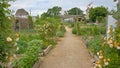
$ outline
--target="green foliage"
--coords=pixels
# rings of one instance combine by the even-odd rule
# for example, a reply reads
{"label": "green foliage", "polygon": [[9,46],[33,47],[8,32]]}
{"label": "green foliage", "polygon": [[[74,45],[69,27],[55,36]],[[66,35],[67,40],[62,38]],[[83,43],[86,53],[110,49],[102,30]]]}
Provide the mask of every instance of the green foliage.
{"label": "green foliage", "polygon": [[66,31],[65,27],[63,23],[60,23],[60,25],[58,27],[56,34],[57,37],[64,37],[64,34]]}
{"label": "green foliage", "polygon": [[55,44],[52,42],[55,42],[55,39],[57,35],[55,34],[59,34],[59,32],[60,30],[63,34],[64,36],[65,28],[63,24],[60,24],[60,20],[61,22],[60,17],[56,16],[54,17],[50,17],[42,18],[38,18],[36,22],[35,30],[38,32],[39,32],[39,37],[41,37],[41,39],[42,39],[46,42],[48,42],[48,44],[52,44],[50,43]]}
{"label": "green foliage", "polygon": [[37,59],[38,61],[39,54],[42,50],[43,41],[39,40],[33,40],[28,43],[28,48],[27,48],[25,53],[24,54],[24,55],[14,62],[14,67],[17,68],[32,68],[34,63],[36,62]]}
{"label": "green foliage", "polygon": [[119,68],[120,64],[120,58],[119,60],[120,56],[119,54],[120,54],[119,50],[114,49],[116,48],[111,48],[107,45],[104,46],[104,47],[100,45],[102,44],[104,40],[100,38],[102,37],[100,36],[95,36],[95,38],[91,40],[89,40],[87,46],[88,44],[88,49],[93,53],[95,54],[93,55],[97,55],[97,51],[98,53],[102,48],[103,52],[104,58],[110,58],[110,61],[108,66],[106,67],[102,67],[105,68]]}
{"label": "green foliage", "polygon": [[55,36],[56,32],[56,26],[52,23],[44,23],[44,24],[39,26],[38,29],[40,37],[44,40],[51,40],[51,38],[53,38]]}
{"label": "green foliage", "polygon": [[[43,49],[47,48],[47,46],[51,44],[53,45],[55,44],[55,40],[56,34],[60,36],[64,36],[65,30],[65,28],[63,24],[60,25],[60,20],[61,22],[59,15],[58,17],[59,13],[59,10],[60,12],[61,8],[56,6],[57,7],[52,7],[54,8],[49,9],[47,13],[42,14],[41,19],[38,15],[36,22],[34,23],[35,29],[32,30],[32,28],[30,31],[24,30],[20,31],[20,41],[18,41],[18,47],[21,49],[17,51],[17,54],[21,54],[24,55],[18,58],[18,59],[14,61],[14,67],[17,68],[32,68],[32,67],[36,60],[38,60],[39,54]],[[30,19],[32,18],[30,17],[29,17]]]}
{"label": "green foliage", "polygon": [[28,46],[27,42],[25,41],[21,41],[21,40],[16,43],[19,45],[17,45],[19,48],[19,50],[15,52],[18,54],[22,54],[26,51],[25,47],[26,49]]}
{"label": "green foliage", "polygon": [[108,57],[110,58],[110,62],[108,68],[119,68],[120,66],[120,54],[119,50],[117,50],[114,48],[110,48],[109,45],[107,45],[101,48],[104,52],[104,56],[107,57]]}
{"label": "green foliage", "polygon": [[89,16],[90,20],[94,22],[98,19],[100,21],[101,18],[105,18],[107,16],[108,12],[108,10],[104,7],[103,6],[99,7],[91,8],[90,13],[89,11]]}
{"label": "green foliage", "polygon": [[77,30],[74,28],[73,27],[72,32],[73,34],[77,34]]}
{"label": "green foliage", "polygon": [[85,36],[86,35],[91,36],[103,34],[106,34],[106,27],[105,26],[101,24],[100,26],[100,23],[98,27],[98,25],[91,24],[93,25],[82,25],[84,26],[80,25],[82,28],[80,28],[79,33],[79,35]]}
{"label": "green foliage", "polygon": [[60,31],[64,33],[65,31],[66,33],[66,31],[65,27],[63,23],[62,22],[59,26],[58,31]]}
{"label": "green foliage", "polygon": [[68,9],[68,14],[71,15],[82,15],[83,17],[83,11],[79,8],[75,7],[73,8],[69,10]]}
{"label": "green foliage", "polygon": [[[116,25],[118,26],[114,29],[116,30],[114,31],[111,30],[109,35],[111,36],[108,38],[113,38],[112,41],[113,41],[112,45],[113,43],[113,48],[110,47],[110,44],[104,44],[106,45],[102,48],[106,57],[110,57],[110,59],[111,59],[109,68],[119,68],[120,66],[120,50],[116,47],[119,47],[120,46],[120,42],[119,44],[120,41],[120,25]],[[115,44],[115,42],[118,43],[119,45]],[[106,42],[110,41],[108,40],[104,41]],[[113,57],[113,55],[114,55],[114,56]]]}
{"label": "green foliage", "polygon": [[41,13],[41,17],[44,18],[51,16],[47,13],[45,11],[42,15]]}
{"label": "green foliage", "polygon": [[56,36],[59,37],[64,37],[64,32],[60,31],[57,31]]}
{"label": "green foliage", "polygon": [[8,56],[11,56],[6,54],[10,52],[12,48],[11,47],[13,43],[12,42],[10,43],[9,44],[6,40],[6,38],[12,35],[9,33],[12,33],[11,28],[11,16],[12,16],[9,9],[10,5],[11,4],[7,3],[13,0],[0,0],[0,61],[2,62],[6,62],[7,61],[6,56],[10,57]]}
{"label": "green foliage", "polygon": [[101,35],[96,35],[92,38],[88,38],[87,41],[87,46],[90,51],[95,54],[102,48],[101,43],[103,42],[103,38],[102,40]]}
{"label": "green foliage", "polygon": [[[108,31],[109,37],[108,36],[106,40],[103,40],[103,37],[99,35],[100,36],[95,36],[94,38],[90,39],[88,39],[87,45],[90,51],[94,53],[96,56],[97,54],[100,50],[102,50],[104,58],[105,60],[105,58],[109,58],[110,60],[109,64],[107,65],[109,66],[104,66],[104,64],[100,63],[103,67],[104,68],[119,68],[120,66],[120,49],[117,47],[120,47],[120,42],[119,44],[120,40],[120,28],[118,24],[117,27],[116,27],[114,32],[113,29],[110,28],[109,30],[111,31],[109,33]],[[102,58],[101,60],[103,60]]]}
{"label": "green foliage", "polygon": [[55,6],[52,8],[48,9],[48,11],[47,12],[42,14],[41,16],[42,18],[51,17],[59,16],[60,12],[62,9],[61,7]]}
{"label": "green foliage", "polygon": [[33,28],[33,23],[32,16],[28,16],[29,22],[29,29]]}
{"label": "green foliage", "polygon": [[72,31],[73,34],[75,34],[79,35],[80,27],[80,23],[78,22],[74,22],[74,27]]}

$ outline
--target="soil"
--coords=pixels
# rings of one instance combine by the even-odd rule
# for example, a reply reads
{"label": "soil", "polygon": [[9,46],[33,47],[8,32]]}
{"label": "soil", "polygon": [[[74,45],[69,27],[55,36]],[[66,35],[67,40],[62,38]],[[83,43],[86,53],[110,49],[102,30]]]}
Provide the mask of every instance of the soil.
{"label": "soil", "polygon": [[67,32],[66,32],[64,37],[60,39],[62,40],[60,41],[59,41],[55,48],[45,57],[42,64],[41,64],[39,68],[92,68],[92,64],[91,59],[93,58],[91,58],[87,49],[85,45],[85,44],[81,38],[82,37],[77,36],[72,34],[72,29],[66,27]]}

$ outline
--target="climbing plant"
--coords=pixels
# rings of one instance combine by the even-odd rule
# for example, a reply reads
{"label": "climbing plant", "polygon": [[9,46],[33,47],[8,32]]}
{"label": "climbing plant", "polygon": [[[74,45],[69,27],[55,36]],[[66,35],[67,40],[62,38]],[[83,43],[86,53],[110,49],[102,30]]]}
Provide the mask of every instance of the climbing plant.
{"label": "climbing plant", "polygon": [[[18,35],[16,35],[17,37],[13,39],[12,32],[12,27],[11,26],[12,22],[11,24],[12,20],[12,15],[10,10],[9,9],[10,5],[9,2],[14,0],[0,0],[0,62],[3,63],[9,62],[11,60],[10,56],[14,56],[13,55],[14,48],[16,48],[17,43],[15,43],[15,41],[18,37]],[[1,68],[2,66],[2,65],[0,65]],[[3,65],[3,67],[4,66],[6,65]]]}

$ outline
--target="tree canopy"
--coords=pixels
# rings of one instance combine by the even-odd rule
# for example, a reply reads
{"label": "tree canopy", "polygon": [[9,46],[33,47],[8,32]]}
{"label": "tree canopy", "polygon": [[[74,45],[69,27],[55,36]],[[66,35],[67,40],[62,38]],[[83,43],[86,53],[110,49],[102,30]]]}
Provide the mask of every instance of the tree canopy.
{"label": "tree canopy", "polygon": [[105,17],[107,16],[108,12],[107,8],[106,8],[102,6],[99,7],[91,8],[89,13],[89,17],[91,21],[95,22],[96,20],[100,20]]}
{"label": "tree canopy", "polygon": [[83,11],[79,8],[75,7],[73,9],[72,7],[69,11],[68,9],[68,14],[71,15],[83,15]]}
{"label": "tree canopy", "polygon": [[60,10],[61,12],[62,8],[57,6],[53,6],[55,7],[48,9],[48,11],[42,14],[41,17],[50,17],[59,16],[60,14]]}

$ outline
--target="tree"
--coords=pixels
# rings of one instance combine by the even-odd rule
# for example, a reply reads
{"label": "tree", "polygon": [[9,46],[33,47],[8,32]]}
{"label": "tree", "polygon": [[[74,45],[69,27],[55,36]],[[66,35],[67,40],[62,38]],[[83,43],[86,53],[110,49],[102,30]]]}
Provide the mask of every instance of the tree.
{"label": "tree", "polygon": [[99,7],[91,8],[89,13],[89,17],[91,21],[96,22],[94,21],[99,20],[107,16],[108,12],[107,8],[106,8],[102,6]]}
{"label": "tree", "polygon": [[48,14],[52,16],[58,16],[60,14],[61,8],[61,7],[56,6],[52,7],[54,8],[48,9]]}
{"label": "tree", "polygon": [[41,13],[41,17],[44,18],[51,16],[47,13],[45,11],[42,15]]}
{"label": "tree", "polygon": [[62,8],[57,6],[52,7],[54,8],[49,8],[47,12],[43,13],[41,16],[42,18],[49,17],[53,17],[61,15],[60,14],[60,10],[61,12]]}
{"label": "tree", "polygon": [[71,15],[83,15],[83,11],[79,8],[75,7],[73,8],[69,10],[68,9],[68,14]]}

